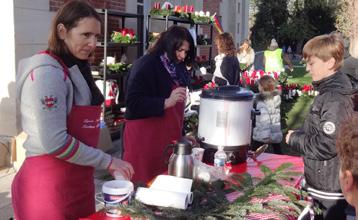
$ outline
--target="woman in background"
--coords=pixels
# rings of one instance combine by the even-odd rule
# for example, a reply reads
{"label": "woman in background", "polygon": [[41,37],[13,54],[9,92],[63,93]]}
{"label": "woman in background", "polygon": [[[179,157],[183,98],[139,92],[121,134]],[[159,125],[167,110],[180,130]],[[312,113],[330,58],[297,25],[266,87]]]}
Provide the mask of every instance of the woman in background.
{"label": "woman in background", "polygon": [[249,70],[253,69],[253,66],[255,57],[255,53],[253,49],[250,44],[250,41],[247,39],[245,39],[239,48],[237,55],[238,61],[239,59],[240,67],[241,71]]}
{"label": "woman in background", "polygon": [[219,54],[215,58],[215,68],[214,75],[212,81],[216,83],[216,84],[220,86],[227,85],[238,85],[240,76],[239,73],[240,69],[240,65],[236,56],[236,48],[232,37],[230,33],[225,32],[221,34],[216,37],[215,42]]}
{"label": "woman in background", "polygon": [[124,131],[124,159],[132,164],[136,172],[132,180],[146,183],[167,170],[169,166],[164,162],[169,158],[163,157],[166,146],[181,137],[186,96],[186,89],[190,82],[189,74],[186,68],[186,66],[191,64],[195,56],[194,43],[189,31],[184,27],[173,25],[166,31],[160,34],[159,38],[147,54],[140,58],[134,63],[129,76],[126,94],[126,104],[127,108],[125,113],[126,123]]}
{"label": "woman in background", "polygon": [[285,71],[284,62],[288,65],[289,69],[292,73],[293,67],[291,62],[287,54],[283,52],[283,51],[278,45],[277,41],[273,38],[270,43],[270,46],[264,52],[264,65],[265,71],[266,73],[271,72],[275,72],[279,74]]}

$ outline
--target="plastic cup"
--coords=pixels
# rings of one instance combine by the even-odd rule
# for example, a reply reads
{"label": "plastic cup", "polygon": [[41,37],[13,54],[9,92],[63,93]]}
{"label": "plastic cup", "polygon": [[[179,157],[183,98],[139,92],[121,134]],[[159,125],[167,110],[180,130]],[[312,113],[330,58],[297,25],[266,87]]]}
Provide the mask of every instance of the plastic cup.
{"label": "plastic cup", "polygon": [[201,161],[202,161],[204,153],[204,149],[203,148],[195,147],[196,148],[192,148],[192,154],[194,158],[195,159]]}

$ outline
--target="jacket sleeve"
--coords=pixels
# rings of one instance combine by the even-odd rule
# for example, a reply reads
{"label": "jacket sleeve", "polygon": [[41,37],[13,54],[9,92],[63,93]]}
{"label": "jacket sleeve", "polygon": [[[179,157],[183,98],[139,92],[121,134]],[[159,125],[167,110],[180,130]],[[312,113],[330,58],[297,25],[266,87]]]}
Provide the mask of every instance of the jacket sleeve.
{"label": "jacket sleeve", "polygon": [[312,111],[309,113],[312,120],[317,120],[318,127],[314,128],[310,128],[310,131],[314,130],[315,132],[310,132],[301,130],[292,133],[289,140],[289,145],[297,149],[301,153],[307,157],[311,159],[320,160],[328,160],[337,155],[335,143],[337,132],[341,122],[348,117],[349,114],[346,106],[344,100],[347,98],[341,95],[331,94],[324,94],[330,98],[325,100],[320,112],[316,112]]}
{"label": "jacket sleeve", "polygon": [[223,76],[228,80],[230,86],[235,84],[236,72],[234,66],[234,65],[229,58],[229,57],[226,56],[223,60],[221,66],[220,65],[220,70]]}
{"label": "jacket sleeve", "polygon": [[249,63],[250,65],[254,63],[255,57],[255,53],[253,49],[251,49],[250,52],[250,58]]}
{"label": "jacket sleeve", "polygon": [[257,104],[256,109],[260,111],[260,115],[257,115],[256,118],[255,126],[253,130],[253,139],[257,141],[264,142],[268,142],[270,137],[270,117],[267,108],[263,102],[259,101]]}
{"label": "jacket sleeve", "polygon": [[70,83],[67,83],[63,76],[63,71],[60,69],[46,66],[35,69],[31,74],[32,77],[28,77],[24,83],[21,94],[21,113],[23,121],[23,126],[29,137],[27,144],[31,147],[31,151],[37,154],[48,154],[65,161],[81,165],[96,167],[102,169],[106,169],[110,163],[111,159],[110,155],[83,143],[74,137],[67,133],[67,114],[68,104],[67,99]]}
{"label": "jacket sleeve", "polygon": [[162,116],[164,113],[164,105],[165,99],[169,97],[161,97],[156,94],[159,86],[164,86],[161,85],[162,81],[157,80],[157,73],[154,73],[155,69],[149,65],[155,65],[147,62],[143,64],[138,62],[137,65],[132,68],[128,81],[128,84],[126,98],[126,104],[132,115],[134,115],[138,118],[144,118],[158,116]]}

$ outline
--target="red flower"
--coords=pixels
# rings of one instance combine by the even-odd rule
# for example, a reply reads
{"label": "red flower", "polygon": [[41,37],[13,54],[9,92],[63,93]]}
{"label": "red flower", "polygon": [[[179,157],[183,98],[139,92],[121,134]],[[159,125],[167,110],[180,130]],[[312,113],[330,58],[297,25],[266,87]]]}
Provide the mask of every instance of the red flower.
{"label": "red flower", "polygon": [[259,71],[260,77],[263,77],[265,73],[264,71]]}
{"label": "red flower", "polygon": [[121,31],[122,36],[125,36],[127,33],[126,28],[123,28]]}
{"label": "red flower", "polygon": [[272,73],[274,74],[274,78],[277,80],[279,77],[277,72]]}
{"label": "red flower", "polygon": [[253,80],[252,78],[250,84],[252,86],[254,86],[255,82],[254,78]]}

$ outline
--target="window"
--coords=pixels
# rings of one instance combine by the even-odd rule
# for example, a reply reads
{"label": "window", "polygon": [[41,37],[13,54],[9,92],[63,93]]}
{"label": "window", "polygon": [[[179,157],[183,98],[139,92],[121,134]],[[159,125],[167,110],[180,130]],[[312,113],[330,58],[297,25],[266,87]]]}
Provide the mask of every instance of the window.
{"label": "window", "polygon": [[239,15],[241,11],[241,3],[239,1],[238,4],[237,11]]}

